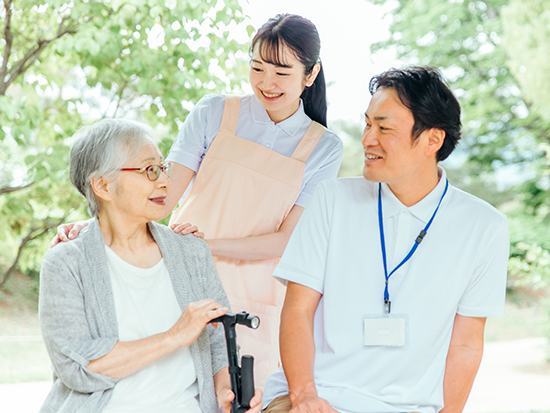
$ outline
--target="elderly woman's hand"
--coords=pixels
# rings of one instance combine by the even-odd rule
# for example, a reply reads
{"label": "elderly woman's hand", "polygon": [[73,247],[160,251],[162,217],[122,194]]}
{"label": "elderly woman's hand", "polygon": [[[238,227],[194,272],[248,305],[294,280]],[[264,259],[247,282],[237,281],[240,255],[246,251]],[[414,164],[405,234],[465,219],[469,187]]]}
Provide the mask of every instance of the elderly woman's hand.
{"label": "elderly woman's hand", "polygon": [[227,313],[228,308],[221,305],[210,299],[204,300],[188,304],[176,323],[167,333],[171,337],[175,340],[179,347],[188,347],[196,340],[202,331],[212,319],[219,317]]}
{"label": "elderly woman's hand", "polygon": [[170,224],[170,228],[174,230],[175,233],[180,233],[184,235],[191,233],[195,236],[204,239],[204,234],[203,232],[199,232],[198,227],[189,223],[180,224],[176,223]]}

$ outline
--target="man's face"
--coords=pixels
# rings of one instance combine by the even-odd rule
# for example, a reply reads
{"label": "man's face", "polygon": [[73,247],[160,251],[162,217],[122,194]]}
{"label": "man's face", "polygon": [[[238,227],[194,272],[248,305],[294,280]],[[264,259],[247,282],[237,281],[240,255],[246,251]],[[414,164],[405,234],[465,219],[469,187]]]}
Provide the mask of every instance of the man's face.
{"label": "man's face", "polygon": [[428,139],[428,131],[423,132],[413,143],[412,134],[412,129],[414,125],[414,118],[412,112],[402,104],[396,91],[392,88],[384,89],[380,88],[374,94],[365,115],[366,124],[363,134],[362,142],[365,155],[363,174],[365,178],[371,181],[387,183],[393,191],[399,186],[408,185],[411,181],[414,185],[416,179],[422,179],[422,174],[430,162],[426,155],[426,147]]}

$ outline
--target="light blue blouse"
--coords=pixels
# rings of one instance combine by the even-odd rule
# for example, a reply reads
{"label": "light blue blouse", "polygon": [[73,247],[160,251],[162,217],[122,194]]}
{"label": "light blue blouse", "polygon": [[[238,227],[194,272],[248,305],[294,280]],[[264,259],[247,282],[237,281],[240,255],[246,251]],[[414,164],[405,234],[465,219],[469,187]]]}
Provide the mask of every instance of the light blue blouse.
{"label": "light blue blouse", "polygon": [[[301,100],[299,109],[289,118],[277,124],[272,121],[263,107],[254,95],[247,95],[242,97],[236,136],[258,143],[283,155],[290,157],[311,123],[311,119],[306,115]],[[198,172],[203,158],[220,128],[225,99],[225,95],[207,95],[198,102],[185,121],[172,147],[167,160],[178,163]],[[306,162],[301,192],[295,204],[305,208],[316,186],[322,181],[336,177],[339,169],[343,154],[343,143],[332,131],[326,130]]]}

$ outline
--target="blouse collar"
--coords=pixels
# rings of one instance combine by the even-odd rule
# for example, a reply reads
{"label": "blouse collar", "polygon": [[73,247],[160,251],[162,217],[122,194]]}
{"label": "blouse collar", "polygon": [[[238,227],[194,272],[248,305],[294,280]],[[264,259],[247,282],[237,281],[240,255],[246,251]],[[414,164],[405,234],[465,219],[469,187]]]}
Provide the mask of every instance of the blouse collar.
{"label": "blouse collar", "polygon": [[251,118],[254,123],[269,125],[274,125],[282,129],[288,136],[293,136],[299,129],[305,121],[309,120],[309,118],[305,113],[302,100],[300,98],[300,102],[298,110],[288,118],[283,121],[276,124],[270,119],[268,114],[255,95],[252,95],[250,109],[251,107]]}

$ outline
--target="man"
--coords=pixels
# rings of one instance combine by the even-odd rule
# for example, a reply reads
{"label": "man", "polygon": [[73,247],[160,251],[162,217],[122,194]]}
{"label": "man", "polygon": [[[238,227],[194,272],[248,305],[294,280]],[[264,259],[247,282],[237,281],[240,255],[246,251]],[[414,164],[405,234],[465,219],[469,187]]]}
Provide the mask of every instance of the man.
{"label": "man", "polygon": [[392,69],[370,80],[372,99],[365,115],[366,123],[362,141],[365,153],[364,178],[346,178],[328,181],[319,186],[294,232],[274,275],[288,285],[281,321],[280,344],[283,368],[272,375],[266,384],[263,403],[268,412],[288,411],[297,412],[439,412],[462,412],[481,361],[486,317],[503,315],[509,240],[506,217],[488,204],[449,185],[445,172],[438,164],[453,151],[460,137],[460,105],[434,68],[411,67],[404,69]]}

